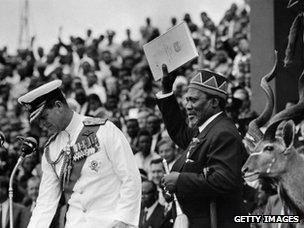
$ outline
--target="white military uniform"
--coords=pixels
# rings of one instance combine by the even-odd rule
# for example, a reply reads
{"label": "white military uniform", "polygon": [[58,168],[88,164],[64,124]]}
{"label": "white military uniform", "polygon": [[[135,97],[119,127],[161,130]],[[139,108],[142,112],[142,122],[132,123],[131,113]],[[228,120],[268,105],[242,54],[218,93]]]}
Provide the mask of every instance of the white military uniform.
{"label": "white military uniform", "polygon": [[[101,125],[96,134],[100,145],[99,151],[87,157],[81,172],[81,176],[75,185],[71,197],[68,202],[69,206],[66,216],[66,228],[93,228],[102,227],[106,228],[111,226],[115,220],[121,221],[131,225],[128,227],[137,227],[139,219],[141,198],[141,181],[139,172],[131,149],[126,139],[121,131],[111,122],[107,121],[105,125]],[[48,228],[56,211],[61,194],[60,183],[54,171],[49,163],[48,163],[44,154],[42,158],[42,167],[43,173],[36,206],[34,210],[28,228]],[[83,120],[87,117],[74,113],[71,121],[67,128],[58,134],[54,141],[50,143],[49,147],[50,157],[52,161],[56,160],[61,150],[68,145],[74,145],[83,127]],[[60,161],[56,166],[56,172],[59,175],[63,161]]]}

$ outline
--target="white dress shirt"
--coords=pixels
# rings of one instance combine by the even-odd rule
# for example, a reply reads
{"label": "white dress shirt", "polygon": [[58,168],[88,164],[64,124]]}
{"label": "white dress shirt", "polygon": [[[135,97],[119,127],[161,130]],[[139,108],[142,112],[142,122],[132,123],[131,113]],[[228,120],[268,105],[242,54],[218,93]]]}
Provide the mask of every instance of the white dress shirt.
{"label": "white dress shirt", "polygon": [[213,115],[209,118],[200,126],[199,127],[199,132],[201,133],[207,126],[208,125],[218,116],[224,111],[221,111]]}
{"label": "white dress shirt", "polygon": [[[74,186],[72,195],[68,202],[69,206],[66,216],[65,228],[110,227],[115,220],[129,224],[129,227],[134,227],[138,225],[141,199],[141,181],[139,172],[131,149],[126,139],[118,128],[108,120],[105,125],[101,125],[96,135],[100,144],[100,148],[98,152],[87,157],[85,162],[81,171],[81,176]],[[59,175],[63,161],[59,162],[56,166],[56,175],[50,164],[47,161],[45,155],[42,156],[42,167],[43,173],[37,202],[28,228],[48,228],[54,216],[61,195],[60,184],[57,175]],[[75,144],[78,136],[81,131],[83,126],[82,122],[86,117],[74,113],[71,121],[65,131],[60,132],[56,138],[49,146],[50,157],[52,161],[56,160],[61,150],[66,146]],[[96,168],[92,168],[91,163],[98,164]]]}

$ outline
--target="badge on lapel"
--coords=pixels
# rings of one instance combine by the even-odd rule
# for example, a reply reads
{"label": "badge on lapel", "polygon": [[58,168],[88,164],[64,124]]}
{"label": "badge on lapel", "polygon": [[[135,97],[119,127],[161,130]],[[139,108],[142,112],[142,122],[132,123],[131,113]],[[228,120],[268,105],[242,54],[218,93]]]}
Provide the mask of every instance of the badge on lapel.
{"label": "badge on lapel", "polygon": [[193,160],[189,159],[189,157],[192,151],[195,150],[196,147],[201,143],[200,139],[199,139],[195,137],[196,138],[193,138],[189,145],[187,153],[187,158],[186,156],[187,160],[186,158],[186,163],[193,162],[194,162]]}
{"label": "badge on lapel", "polygon": [[93,160],[91,161],[89,166],[91,170],[96,172],[97,174],[100,167],[100,162],[96,161],[97,160]]}

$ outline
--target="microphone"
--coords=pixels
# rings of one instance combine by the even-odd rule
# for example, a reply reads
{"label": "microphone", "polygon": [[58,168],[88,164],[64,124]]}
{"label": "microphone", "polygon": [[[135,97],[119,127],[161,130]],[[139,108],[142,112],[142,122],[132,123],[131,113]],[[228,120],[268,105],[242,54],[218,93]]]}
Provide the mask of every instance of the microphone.
{"label": "microphone", "polygon": [[26,138],[22,136],[17,136],[17,139],[21,141],[22,142],[21,149],[21,155],[19,156],[24,157],[30,154],[36,149],[37,145],[37,140],[35,138],[31,137],[26,137]]}

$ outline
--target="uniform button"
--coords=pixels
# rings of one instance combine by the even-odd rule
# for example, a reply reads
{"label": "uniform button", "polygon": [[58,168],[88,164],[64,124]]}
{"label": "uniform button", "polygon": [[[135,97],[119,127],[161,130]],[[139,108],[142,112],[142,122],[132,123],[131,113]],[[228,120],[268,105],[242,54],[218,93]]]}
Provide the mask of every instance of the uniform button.
{"label": "uniform button", "polygon": [[83,190],[82,190],[78,193],[83,194]]}
{"label": "uniform button", "polygon": [[84,214],[85,213],[87,212],[87,209],[84,209],[82,210]]}

